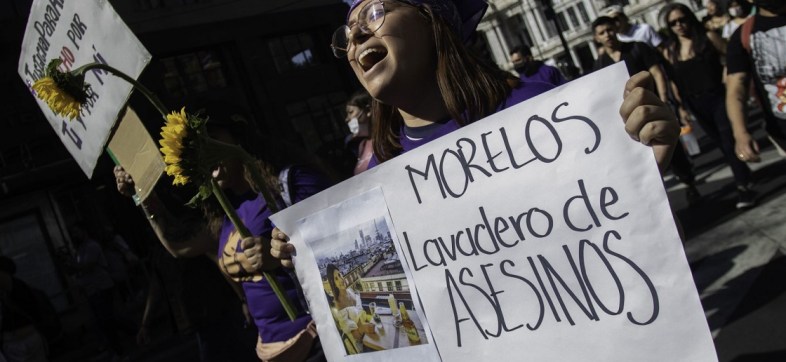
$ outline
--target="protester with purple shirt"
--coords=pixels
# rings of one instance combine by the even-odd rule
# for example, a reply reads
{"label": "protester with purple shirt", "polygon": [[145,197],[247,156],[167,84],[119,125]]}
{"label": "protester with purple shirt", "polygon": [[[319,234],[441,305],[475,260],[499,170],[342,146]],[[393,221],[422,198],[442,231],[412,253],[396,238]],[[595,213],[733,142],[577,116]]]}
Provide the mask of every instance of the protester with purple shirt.
{"label": "protester with purple shirt", "polygon": [[510,59],[513,64],[514,68],[522,81],[533,81],[547,83],[556,86],[562,85],[567,82],[563,76],[557,68],[547,65],[542,61],[534,59],[529,47],[514,47],[510,52]]}
{"label": "protester with purple shirt", "polygon": [[[188,222],[172,215],[154,193],[142,202],[141,206],[163,246],[176,257],[189,257],[205,255],[216,261],[221,271],[230,279],[258,330],[257,355],[262,361],[321,361],[325,359],[316,331],[316,327],[309,314],[297,281],[289,270],[281,269],[279,259],[271,258],[267,237],[274,229],[269,217],[273,214],[259,191],[264,187],[277,196],[278,210],[308,197],[328,187],[330,183],[320,173],[309,167],[305,158],[294,160],[295,153],[271,142],[265,142],[248,127],[248,121],[230,105],[198,103],[207,105],[205,113],[210,117],[207,126],[208,132],[213,139],[232,144],[238,144],[257,158],[260,169],[264,170],[266,185],[258,185],[248,179],[242,161],[235,159],[223,160],[213,171],[212,177],[224,191],[243,222],[254,237],[241,238],[233,225],[226,216],[215,198],[210,198],[202,204],[204,219],[196,222]],[[262,275],[262,270],[268,271],[275,276],[297,312],[295,320],[291,321],[267,280]],[[115,170],[118,191],[128,195],[133,189],[133,180],[119,165]],[[226,348],[252,348],[242,346],[226,346]]]}
{"label": "protester with purple shirt", "polygon": [[[337,58],[346,58],[362,85],[374,99],[372,103],[374,158],[369,167],[388,160],[468,124],[549,90],[552,86],[544,83],[522,80],[481,60],[466,49],[464,43],[474,32],[488,5],[484,0],[355,0],[351,5],[346,26],[339,27],[333,36],[332,49]],[[626,132],[633,138],[651,146],[661,171],[667,166],[679,134],[679,126],[673,113],[651,90],[654,81],[647,71],[633,76],[619,92],[623,99],[620,112]],[[292,266],[290,256],[294,249],[283,232],[273,229],[271,255],[280,259],[283,266]]]}

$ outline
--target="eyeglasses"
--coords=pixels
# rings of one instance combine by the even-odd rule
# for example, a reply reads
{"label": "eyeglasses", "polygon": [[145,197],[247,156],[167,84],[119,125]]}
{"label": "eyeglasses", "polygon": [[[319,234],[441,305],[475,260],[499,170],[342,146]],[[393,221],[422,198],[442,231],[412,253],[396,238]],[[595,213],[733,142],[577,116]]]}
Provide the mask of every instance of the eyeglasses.
{"label": "eyeglasses", "polygon": [[667,22],[667,25],[668,23],[669,27],[673,27],[677,25],[679,23],[684,25],[688,25],[688,19],[685,17],[681,17]]}
{"label": "eyeglasses", "polygon": [[377,0],[367,4],[358,12],[357,22],[341,26],[333,33],[331,47],[334,55],[338,58],[346,57],[350,44],[352,29],[353,26],[357,26],[357,29],[363,34],[369,35],[374,33],[381,27],[384,22],[386,11],[383,0]]}

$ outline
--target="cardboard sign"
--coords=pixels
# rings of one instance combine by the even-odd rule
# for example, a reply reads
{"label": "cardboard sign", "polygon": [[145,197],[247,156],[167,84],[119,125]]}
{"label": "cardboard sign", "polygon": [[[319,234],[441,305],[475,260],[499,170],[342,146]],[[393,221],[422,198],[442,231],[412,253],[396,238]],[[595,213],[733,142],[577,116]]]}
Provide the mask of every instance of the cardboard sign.
{"label": "cardboard sign", "polygon": [[[60,71],[68,71],[92,62],[105,63],[136,79],[151,59],[150,55],[106,0],[87,1],[35,0],[32,6],[22,46],[18,69],[18,73],[33,94],[32,85],[36,80],[44,76],[46,67],[52,59],[62,59]],[[132,87],[129,83],[104,71],[93,70],[86,73],[85,81],[90,84],[89,96],[82,108],[81,114],[73,120],[57,115],[42,100],[36,98],[44,114],[63,143],[87,176],[90,177],[115,122],[129,97]]]}
{"label": "cardboard sign", "polygon": [[[416,356],[453,361],[717,361],[714,346],[651,149],[628,137],[618,112],[627,75],[624,64],[619,63],[483,119],[397,157],[274,215],[273,221],[290,236],[297,249],[296,270],[307,295],[328,357],[332,360],[402,360]],[[324,247],[348,242],[341,231],[379,219],[383,213],[398,255],[386,254],[385,261],[398,257],[405,268],[423,308],[414,301],[420,322],[432,330],[428,344],[376,352],[364,342],[361,353],[350,355],[342,345],[329,309],[320,269],[325,260]],[[358,292],[365,311],[369,302],[396,285],[373,285],[373,258],[345,280]],[[423,352],[429,345],[438,349],[438,355]],[[335,260],[354,255],[343,250]],[[367,212],[369,202],[376,203],[375,212]],[[373,256],[380,252],[358,245]],[[365,193],[382,195],[373,199]]]}
{"label": "cardboard sign", "polygon": [[112,138],[107,146],[107,151],[117,164],[122,165],[135,181],[136,193],[134,198],[137,204],[147,198],[165,169],[165,164],[157,146],[138,116],[132,109],[128,108]]}

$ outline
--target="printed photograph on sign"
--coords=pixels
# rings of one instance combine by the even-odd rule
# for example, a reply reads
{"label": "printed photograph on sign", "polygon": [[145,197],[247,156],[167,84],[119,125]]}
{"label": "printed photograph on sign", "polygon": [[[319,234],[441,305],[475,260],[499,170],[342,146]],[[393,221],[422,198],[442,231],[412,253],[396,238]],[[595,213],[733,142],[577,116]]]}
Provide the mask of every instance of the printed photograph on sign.
{"label": "printed photograph on sign", "polygon": [[341,337],[347,355],[394,349],[429,343],[412,295],[402,261],[394,246],[390,228],[383,214],[352,227],[346,228],[313,244],[324,247],[315,247],[314,253],[319,269],[323,287],[337,330]]}

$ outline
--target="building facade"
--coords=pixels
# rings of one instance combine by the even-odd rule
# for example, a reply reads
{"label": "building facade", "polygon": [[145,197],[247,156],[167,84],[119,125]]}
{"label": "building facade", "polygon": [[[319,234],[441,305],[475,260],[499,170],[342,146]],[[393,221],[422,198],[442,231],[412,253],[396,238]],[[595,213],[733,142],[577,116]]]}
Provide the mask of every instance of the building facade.
{"label": "building facade", "polygon": [[[512,69],[509,59],[509,51],[516,47],[528,47],[535,58],[544,60],[553,65],[564,67],[569,59],[584,73],[591,71],[593,63],[598,55],[597,47],[593,40],[591,22],[603,13],[604,9],[612,5],[624,5],[625,12],[632,22],[642,22],[650,24],[656,29],[660,29],[659,10],[670,0],[489,0],[490,6],[478,29],[481,33],[495,62],[504,69]],[[568,46],[567,53],[561,42],[557,28],[552,20],[547,16],[548,12],[544,2],[550,1],[557,21]],[[694,8],[695,4],[688,1],[682,1]]]}

